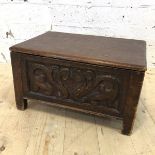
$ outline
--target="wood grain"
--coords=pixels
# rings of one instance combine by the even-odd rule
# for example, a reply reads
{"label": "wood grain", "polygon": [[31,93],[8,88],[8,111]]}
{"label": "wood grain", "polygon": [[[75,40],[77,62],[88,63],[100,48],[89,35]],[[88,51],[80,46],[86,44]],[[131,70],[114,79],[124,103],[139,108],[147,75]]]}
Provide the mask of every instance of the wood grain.
{"label": "wood grain", "polygon": [[100,36],[85,35],[65,33],[55,32],[50,32],[50,31],[41,35],[19,44],[15,45],[10,48],[11,51],[19,52],[36,55],[42,56],[53,57],[81,62],[91,63],[96,64],[100,64],[110,66],[120,67],[133,69],[136,70],[136,69],[141,70],[146,70],[146,45],[145,41],[129,39],[115,38],[106,37]]}

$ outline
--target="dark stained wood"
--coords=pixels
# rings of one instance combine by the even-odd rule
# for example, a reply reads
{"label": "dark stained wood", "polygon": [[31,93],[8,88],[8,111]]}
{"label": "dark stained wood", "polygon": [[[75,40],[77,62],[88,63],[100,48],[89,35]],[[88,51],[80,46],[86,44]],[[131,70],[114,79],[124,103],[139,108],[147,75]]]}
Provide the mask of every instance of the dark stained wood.
{"label": "dark stained wood", "polygon": [[[73,34],[66,34],[55,32],[48,32],[39,37],[14,46],[10,48],[14,81],[14,85],[15,91],[17,108],[23,110],[27,108],[27,99],[35,99],[47,101],[52,105],[63,107],[84,112],[101,116],[107,115],[119,118],[123,120],[123,128],[122,133],[128,135],[132,132],[133,125],[136,111],[146,68],[145,53],[145,43],[142,41],[128,40],[91,36],[85,36]],[[104,57],[107,53],[108,57]]]}
{"label": "dark stained wood", "polygon": [[135,70],[146,70],[146,43],[143,41],[128,39],[114,38],[98,36],[85,35],[54,32],[48,32],[46,33],[41,35],[24,42],[16,45],[10,48],[10,50],[14,51],[19,52],[42,56],[53,57],[77,61],[81,62],[85,62],[97,64],[101,64],[105,65],[112,66],[134,69]]}
{"label": "dark stained wood", "polygon": [[21,54],[20,53],[12,52],[11,51],[11,56],[12,68],[14,83],[15,97],[16,101],[16,105],[19,110],[23,110],[27,108],[27,101],[24,97],[23,92],[22,74],[21,61],[22,61],[21,56]]}
{"label": "dark stained wood", "polygon": [[137,107],[140,95],[143,82],[144,76],[144,72],[142,72],[132,71],[130,77],[128,92],[126,99],[126,102],[123,113],[123,128],[122,133],[125,134],[131,134],[135,118],[136,110],[137,112]]}
{"label": "dark stained wood", "polygon": [[22,54],[23,69],[22,78],[24,84],[23,89],[25,96],[33,98],[40,96],[40,100],[41,99],[52,102],[59,102],[60,104],[67,105],[74,107],[80,108],[91,111],[98,111],[98,113],[110,114],[118,117],[122,117],[122,110],[124,107],[125,98],[124,100],[123,96],[127,93],[125,88],[127,87],[128,81],[128,77],[129,72],[124,72],[124,70],[108,67],[98,66],[90,64],[85,64],[77,62],[70,61],[36,56],[35,57],[30,55]]}

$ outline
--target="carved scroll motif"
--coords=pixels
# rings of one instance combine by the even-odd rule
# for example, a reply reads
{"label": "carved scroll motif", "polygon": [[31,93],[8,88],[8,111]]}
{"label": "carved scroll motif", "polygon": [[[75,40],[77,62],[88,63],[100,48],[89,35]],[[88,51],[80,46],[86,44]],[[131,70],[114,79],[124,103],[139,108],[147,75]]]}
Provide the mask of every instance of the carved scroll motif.
{"label": "carved scroll motif", "polygon": [[51,96],[55,97],[59,99],[68,99],[74,101],[74,102],[92,104],[90,105],[104,106],[117,109],[118,105],[118,101],[120,90],[119,80],[115,77],[109,74],[99,74],[94,70],[88,69],[84,69],[73,67],[69,67],[58,65],[54,65],[48,66],[43,64],[33,63],[32,63],[30,67],[31,68],[30,81],[30,89],[36,93],[40,93],[44,95]]}

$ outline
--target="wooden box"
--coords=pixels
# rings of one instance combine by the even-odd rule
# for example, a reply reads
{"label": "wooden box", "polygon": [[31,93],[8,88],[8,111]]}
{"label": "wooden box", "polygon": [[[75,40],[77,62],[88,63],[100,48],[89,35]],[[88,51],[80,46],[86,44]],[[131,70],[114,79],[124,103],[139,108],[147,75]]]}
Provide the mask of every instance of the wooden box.
{"label": "wooden box", "polygon": [[133,124],[141,89],[146,68],[146,45],[144,41],[116,38],[112,38],[97,36],[84,35],[54,32],[48,32],[37,37],[11,47],[11,55],[16,101],[17,108],[23,110],[27,108],[27,99],[35,99],[47,101],[51,103],[51,105],[55,105],[101,116],[104,115],[114,116],[123,120],[123,127],[122,134],[130,134]]}

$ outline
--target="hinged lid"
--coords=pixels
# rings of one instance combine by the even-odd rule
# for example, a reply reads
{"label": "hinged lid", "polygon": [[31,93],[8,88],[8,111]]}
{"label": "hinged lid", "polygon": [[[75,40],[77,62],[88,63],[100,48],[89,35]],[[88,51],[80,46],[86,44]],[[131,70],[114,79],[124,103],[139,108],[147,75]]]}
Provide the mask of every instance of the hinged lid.
{"label": "hinged lid", "polygon": [[78,34],[74,34],[55,32],[46,32],[46,33],[26,41],[13,46],[9,49],[12,51],[30,54],[36,55],[43,56],[58,58],[83,62],[109,66],[129,69],[143,71],[147,70],[146,69],[146,45],[145,41],[117,38],[113,38],[100,36],[82,35]]}

